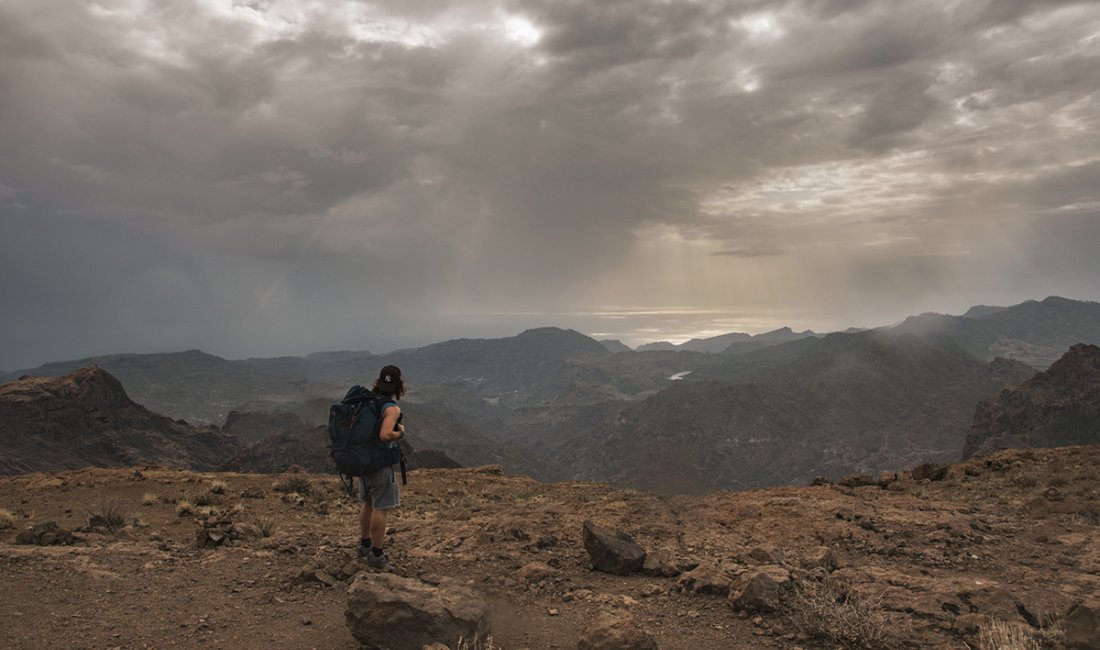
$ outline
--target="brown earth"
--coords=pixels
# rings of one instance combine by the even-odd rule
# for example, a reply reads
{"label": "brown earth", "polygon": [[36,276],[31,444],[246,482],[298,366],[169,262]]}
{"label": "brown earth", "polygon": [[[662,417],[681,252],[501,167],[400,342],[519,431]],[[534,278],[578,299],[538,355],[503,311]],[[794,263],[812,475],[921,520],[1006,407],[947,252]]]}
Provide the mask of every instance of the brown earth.
{"label": "brown earth", "polygon": [[[811,598],[784,592],[784,612],[736,612],[722,593],[731,581],[759,570],[789,574],[804,594],[823,584],[866,605],[862,622],[878,629],[881,639],[850,646],[976,648],[979,628],[993,618],[1011,621],[1057,648],[1059,618],[1075,603],[1100,589],[1100,446],[1001,452],[952,466],[944,473],[928,467],[864,487],[820,486],[668,498],[592,483],[544,484],[489,468],[413,471],[393,519],[389,553],[399,575],[458,578],[483,593],[490,603],[493,640],[498,648],[574,648],[585,626],[601,612],[628,613],[667,650],[707,648],[833,648],[841,643],[813,633],[827,628],[795,624],[810,608]],[[141,469],[94,469],[0,477],[0,648],[357,648],[344,622],[347,583],[364,568],[355,560],[356,504],[341,495],[335,477],[309,474],[256,475]],[[585,519],[629,533],[648,551],[650,575],[615,576],[591,571],[580,536]],[[77,532],[72,546],[15,545],[18,533],[45,520]],[[241,539],[215,548],[197,548],[196,533],[219,520],[236,522]],[[125,525],[87,529],[92,514],[121,516]],[[825,616],[843,613],[844,604],[825,599]],[[261,529],[270,535],[251,540],[249,532]]]}

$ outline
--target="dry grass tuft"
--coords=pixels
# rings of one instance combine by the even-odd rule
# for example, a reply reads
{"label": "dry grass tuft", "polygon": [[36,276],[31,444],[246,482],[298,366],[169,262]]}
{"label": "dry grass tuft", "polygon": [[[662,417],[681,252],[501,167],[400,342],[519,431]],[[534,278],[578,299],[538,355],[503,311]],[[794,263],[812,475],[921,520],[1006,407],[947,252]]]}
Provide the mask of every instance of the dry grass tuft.
{"label": "dry grass tuft", "polygon": [[159,499],[156,494],[150,493],[146,493],[143,495],[142,504],[144,506],[151,506],[157,503]]}
{"label": "dry grass tuft", "polygon": [[503,650],[495,644],[491,635],[483,639],[477,638],[468,641],[464,636],[459,638],[456,650]]}
{"label": "dry grass tuft", "polygon": [[297,474],[293,474],[282,479],[275,481],[272,486],[272,489],[277,492],[290,493],[296,493],[300,495],[309,495],[312,490],[312,483],[307,477]]}
{"label": "dry grass tuft", "polygon": [[194,504],[187,500],[179,500],[176,505],[176,513],[178,517],[182,517],[196,514],[196,509]]}
{"label": "dry grass tuft", "polygon": [[224,481],[218,480],[213,480],[209,485],[208,489],[210,493],[218,495],[224,494],[228,486]]}
{"label": "dry grass tuft", "polygon": [[4,509],[0,509],[0,532],[15,527],[15,515],[11,511]]}
{"label": "dry grass tuft", "polygon": [[889,622],[878,601],[868,600],[855,593],[841,588],[829,581],[821,582],[807,581],[798,585],[788,606],[787,616],[796,627],[806,634],[814,638],[827,641],[835,647],[853,650],[884,650],[895,646],[889,630]]}
{"label": "dry grass tuft", "polygon": [[979,649],[984,650],[1040,650],[1042,646],[1034,630],[1030,627],[1020,623],[1007,622],[997,619],[993,619],[981,626],[979,634]]}

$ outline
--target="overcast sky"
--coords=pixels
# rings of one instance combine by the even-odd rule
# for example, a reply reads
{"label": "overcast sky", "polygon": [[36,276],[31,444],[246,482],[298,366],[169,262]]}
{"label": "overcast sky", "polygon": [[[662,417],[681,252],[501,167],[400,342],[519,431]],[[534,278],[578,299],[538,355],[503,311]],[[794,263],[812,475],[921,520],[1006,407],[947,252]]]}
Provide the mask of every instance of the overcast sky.
{"label": "overcast sky", "polygon": [[341,349],[385,350],[451,338],[508,336],[532,326],[557,325],[631,343],[791,326],[822,331],[883,324],[923,311],[960,313],[973,304],[1010,304],[1051,295],[1100,300],[1100,3],[1044,1],[516,1],[2,0],[0,12],[0,369],[103,353],[198,348],[230,358]]}

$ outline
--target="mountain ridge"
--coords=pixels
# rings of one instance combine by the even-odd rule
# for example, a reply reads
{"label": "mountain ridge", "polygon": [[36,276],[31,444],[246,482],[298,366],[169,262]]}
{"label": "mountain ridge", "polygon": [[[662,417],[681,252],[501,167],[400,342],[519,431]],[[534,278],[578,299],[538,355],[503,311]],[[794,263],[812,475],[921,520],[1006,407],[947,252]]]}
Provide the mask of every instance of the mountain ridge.
{"label": "mountain ridge", "polygon": [[0,474],[65,469],[94,465],[106,467],[145,464],[210,471],[217,467],[221,459],[239,448],[238,440],[212,427],[197,428],[151,411],[131,400],[119,381],[101,368],[89,366],[59,377],[28,378],[0,384],[0,442],[6,451],[0,459]]}

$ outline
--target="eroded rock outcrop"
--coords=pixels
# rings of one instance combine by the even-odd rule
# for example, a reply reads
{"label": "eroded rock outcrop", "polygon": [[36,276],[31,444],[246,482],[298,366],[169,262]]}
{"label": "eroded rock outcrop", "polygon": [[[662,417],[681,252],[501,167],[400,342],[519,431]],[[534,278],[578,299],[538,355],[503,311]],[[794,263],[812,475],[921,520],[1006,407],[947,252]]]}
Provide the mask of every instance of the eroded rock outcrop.
{"label": "eroded rock outcrop", "polygon": [[963,449],[963,458],[1004,448],[1049,447],[1099,443],[1100,439],[1100,346],[1077,343],[1045,372],[1041,372],[1014,389],[1006,389],[996,396],[978,404],[971,429]]}
{"label": "eroded rock outcrop", "polygon": [[131,400],[117,379],[98,367],[90,366],[59,377],[28,377],[0,385],[0,444],[5,452],[0,458],[0,473],[46,471],[93,466],[106,467],[136,465],[154,465],[210,471],[237,449],[236,439],[212,427],[195,427],[152,412]]}

